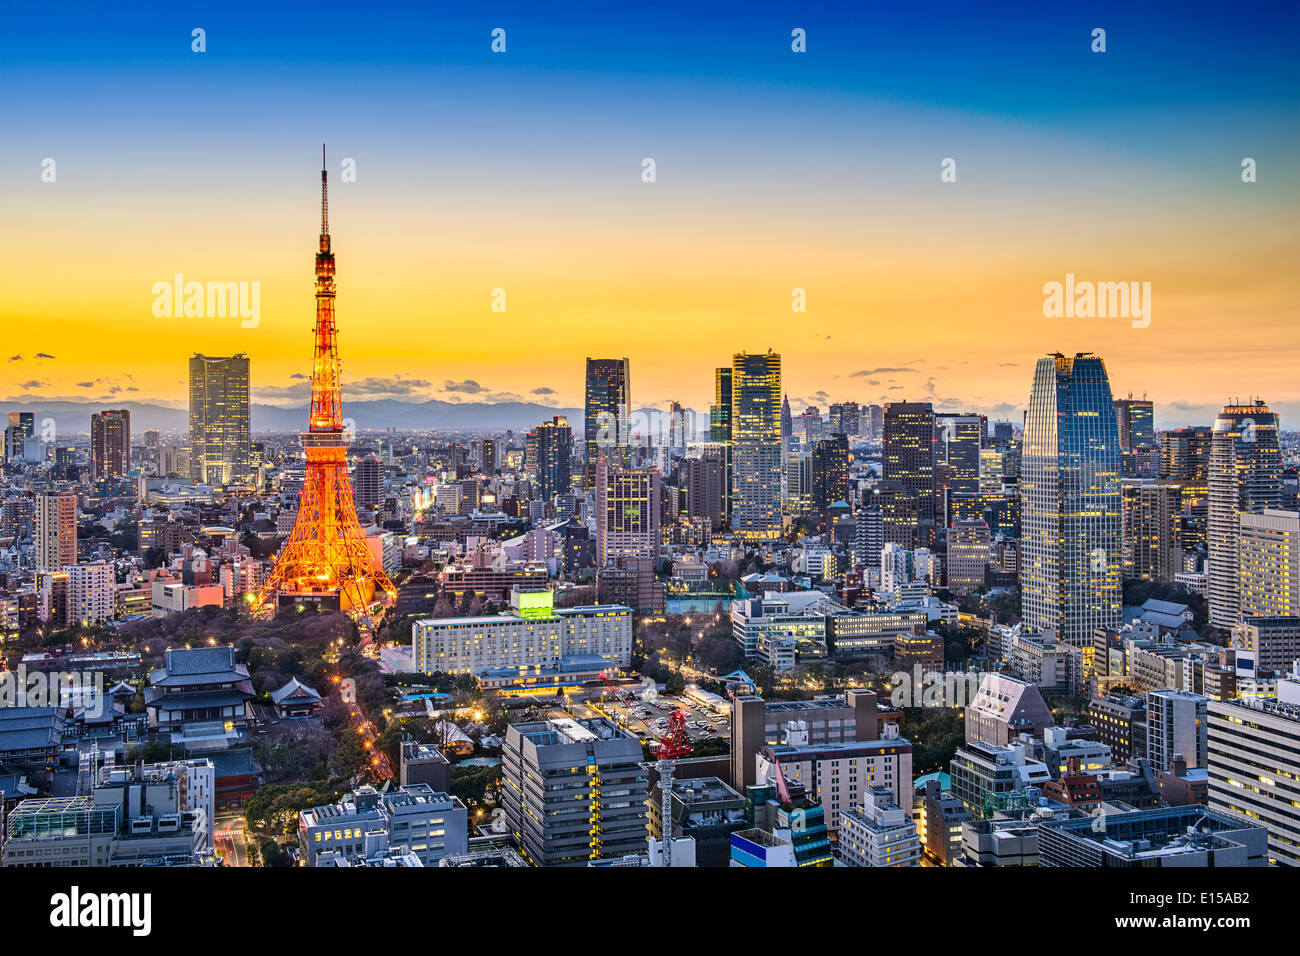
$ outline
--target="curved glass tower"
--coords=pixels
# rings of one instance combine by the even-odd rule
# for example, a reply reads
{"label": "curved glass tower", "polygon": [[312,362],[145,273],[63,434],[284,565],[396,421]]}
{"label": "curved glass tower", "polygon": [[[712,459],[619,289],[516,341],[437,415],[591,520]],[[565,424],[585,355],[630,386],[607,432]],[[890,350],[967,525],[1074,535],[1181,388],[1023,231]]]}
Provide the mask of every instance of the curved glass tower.
{"label": "curved glass tower", "polygon": [[1038,360],[1025,424],[1020,477],[1023,539],[1021,573],[1022,619],[1035,630],[1054,629],[1058,641],[1075,645],[1090,645],[1095,626],[1118,627],[1122,620],[1122,513],[1119,436],[1114,405],[1103,359],[1084,352],[1070,358],[1058,353]]}

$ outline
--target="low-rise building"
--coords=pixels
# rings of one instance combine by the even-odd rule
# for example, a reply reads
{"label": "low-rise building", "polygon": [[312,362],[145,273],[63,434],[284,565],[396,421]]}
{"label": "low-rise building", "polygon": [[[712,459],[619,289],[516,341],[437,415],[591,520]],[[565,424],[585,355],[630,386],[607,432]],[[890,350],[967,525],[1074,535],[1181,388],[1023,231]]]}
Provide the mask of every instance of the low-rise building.
{"label": "low-rise building", "polygon": [[303,864],[310,867],[321,865],[321,854],[326,853],[325,863],[338,866],[340,861],[365,861],[399,846],[416,856],[422,866],[433,866],[444,856],[466,853],[468,845],[468,813],[460,798],[435,791],[426,784],[411,784],[392,791],[381,792],[370,786],[364,786],[334,803],[303,810],[299,813],[298,842]]}
{"label": "low-rise building", "polygon": [[559,609],[554,608],[552,591],[514,589],[511,593],[511,613],[463,618],[430,618],[416,621],[412,629],[412,661],[416,672],[501,676],[500,668],[559,669],[567,660],[599,658],[609,667],[627,667],[632,659],[632,609],[622,605],[604,605]]}
{"label": "low-rise building", "polygon": [[1267,832],[1264,827],[1199,805],[1107,814],[1099,819],[1087,817],[1042,823],[1039,832],[1039,865],[1059,867],[1235,867],[1267,865]]}
{"label": "low-rise building", "polygon": [[895,803],[891,788],[873,785],[864,795],[862,805],[841,811],[839,833],[839,857],[846,865],[856,867],[907,867],[919,865],[921,854],[921,842],[909,813]]}

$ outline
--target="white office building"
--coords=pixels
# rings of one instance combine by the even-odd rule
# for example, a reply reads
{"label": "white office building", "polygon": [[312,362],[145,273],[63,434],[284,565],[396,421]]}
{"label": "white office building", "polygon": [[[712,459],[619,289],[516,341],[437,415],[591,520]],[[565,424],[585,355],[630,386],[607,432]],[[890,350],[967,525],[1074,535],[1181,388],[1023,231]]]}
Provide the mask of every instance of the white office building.
{"label": "white office building", "polygon": [[515,589],[512,593],[511,613],[461,618],[428,618],[417,621],[412,630],[412,660],[415,671],[476,674],[498,667],[558,666],[568,659],[598,657],[615,667],[630,666],[632,649],[632,609],[622,605],[598,605],[555,610],[552,591]]}

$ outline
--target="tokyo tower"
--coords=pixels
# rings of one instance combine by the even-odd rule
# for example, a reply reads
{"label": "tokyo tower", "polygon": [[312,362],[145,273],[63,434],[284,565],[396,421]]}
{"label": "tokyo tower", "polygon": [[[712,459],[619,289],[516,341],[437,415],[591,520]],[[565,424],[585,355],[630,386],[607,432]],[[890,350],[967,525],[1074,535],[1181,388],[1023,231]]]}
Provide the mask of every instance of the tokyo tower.
{"label": "tokyo tower", "polygon": [[261,607],[274,593],[277,604],[314,603],[327,608],[354,611],[365,610],[380,590],[391,599],[397,591],[372,552],[360,527],[349,480],[346,453],[347,441],[341,412],[340,375],[335,314],[335,263],[328,230],[328,198],[323,146],[321,182],[321,229],[316,264],[316,318],[309,429],[301,435],[307,465],[295,526],[256,602]]}

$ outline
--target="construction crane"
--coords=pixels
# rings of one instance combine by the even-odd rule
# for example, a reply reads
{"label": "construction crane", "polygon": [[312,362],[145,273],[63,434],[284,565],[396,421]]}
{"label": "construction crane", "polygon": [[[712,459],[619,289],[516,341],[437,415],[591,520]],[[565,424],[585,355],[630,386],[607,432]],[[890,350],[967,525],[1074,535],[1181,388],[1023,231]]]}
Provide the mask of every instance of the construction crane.
{"label": "construction crane", "polygon": [[659,783],[661,790],[661,835],[663,850],[663,864],[665,868],[671,867],[672,837],[671,796],[675,761],[692,753],[693,749],[686,730],[686,714],[680,707],[671,715],[665,732],[658,742],[656,769],[659,774]]}

